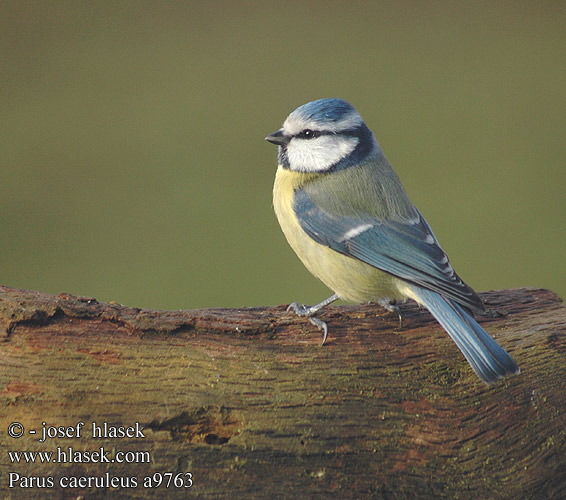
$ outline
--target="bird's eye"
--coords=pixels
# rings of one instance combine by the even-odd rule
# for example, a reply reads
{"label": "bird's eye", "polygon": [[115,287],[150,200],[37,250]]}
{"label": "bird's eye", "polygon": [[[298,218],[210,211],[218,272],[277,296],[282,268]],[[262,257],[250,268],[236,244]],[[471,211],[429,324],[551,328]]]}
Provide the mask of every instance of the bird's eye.
{"label": "bird's eye", "polygon": [[313,130],[309,129],[305,129],[300,132],[299,136],[304,139],[311,139],[316,137],[318,135]]}

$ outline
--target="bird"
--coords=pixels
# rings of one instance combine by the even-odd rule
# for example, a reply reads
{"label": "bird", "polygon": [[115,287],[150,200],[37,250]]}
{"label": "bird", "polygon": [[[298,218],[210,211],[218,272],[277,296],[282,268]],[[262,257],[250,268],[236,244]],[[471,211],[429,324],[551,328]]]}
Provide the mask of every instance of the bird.
{"label": "bird", "polygon": [[340,299],[352,303],[375,302],[400,315],[399,303],[410,299],[428,310],[453,340],[473,370],[484,383],[491,384],[508,375],[520,373],[517,363],[474,319],[473,313],[486,309],[475,291],[457,275],[426,220],[413,204],[372,132],[354,107],[342,98],[323,98],[302,105],[289,114],[280,129],[264,138],[278,147],[278,163],[273,190],[273,205],[276,216],[287,241],[308,270],[335,293],[313,307],[294,302],[287,307],[323,331],[323,346],[328,336],[327,324],[316,316],[322,308]]}

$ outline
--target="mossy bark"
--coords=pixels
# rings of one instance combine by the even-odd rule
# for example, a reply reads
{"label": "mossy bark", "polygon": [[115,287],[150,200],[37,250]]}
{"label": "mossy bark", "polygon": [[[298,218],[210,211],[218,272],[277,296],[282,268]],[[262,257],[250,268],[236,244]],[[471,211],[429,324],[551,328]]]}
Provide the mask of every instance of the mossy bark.
{"label": "mossy bark", "polygon": [[[321,348],[321,335],[309,322],[285,312],[285,307],[172,311],[143,310],[62,294],[58,296],[0,287],[0,325],[5,339],[0,345],[0,442],[2,446],[0,489],[2,498],[248,498],[446,498],[457,499],[558,498],[566,489],[566,308],[554,293],[534,288],[497,291],[480,294],[490,313],[476,318],[519,363],[522,373],[489,387],[478,380],[448,336],[426,311],[405,304],[401,328],[397,316],[374,305],[329,307],[320,315],[329,325],[329,341]],[[117,452],[149,452],[128,455],[134,462],[124,463],[14,462],[14,451],[53,451],[59,458],[70,449],[87,453],[103,448],[114,459]],[[92,437],[92,423],[127,427],[140,423],[144,437]],[[145,487],[144,479],[164,472],[192,475],[192,487]],[[84,421],[80,437],[54,437],[40,443],[44,427],[74,427]],[[119,478],[118,487],[96,486],[94,479],[84,488],[63,487],[70,478]],[[52,478],[53,487],[45,486],[21,487],[31,477]],[[7,430],[13,422],[21,423],[22,438],[10,437]]]}

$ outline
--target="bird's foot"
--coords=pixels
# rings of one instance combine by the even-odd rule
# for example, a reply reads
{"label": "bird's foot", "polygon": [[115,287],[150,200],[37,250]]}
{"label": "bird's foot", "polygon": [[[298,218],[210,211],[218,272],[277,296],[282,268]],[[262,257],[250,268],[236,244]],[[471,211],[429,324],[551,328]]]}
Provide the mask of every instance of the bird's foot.
{"label": "bird's foot", "polygon": [[293,310],[298,316],[303,317],[308,317],[310,323],[317,327],[318,329],[323,331],[323,338],[322,345],[324,345],[327,339],[328,333],[328,328],[326,323],[314,315],[319,309],[315,306],[300,305],[295,302],[288,306],[287,311]]}
{"label": "bird's foot", "polygon": [[298,316],[303,317],[308,317],[314,315],[319,309],[314,306],[308,306],[304,304],[300,305],[295,301],[288,306],[287,311],[293,310]]}
{"label": "bird's foot", "polygon": [[398,305],[397,306],[396,300],[392,300],[388,298],[384,298],[379,300],[378,303],[383,307],[389,311],[397,314],[399,318],[399,328],[402,328],[402,324],[403,318],[402,320],[401,310]]}
{"label": "bird's foot", "polygon": [[310,318],[309,316],[309,321],[320,330],[324,331],[323,332],[323,337],[322,344],[320,345],[324,345],[327,339],[328,333],[328,328],[326,323],[315,316],[311,316]]}
{"label": "bird's foot", "polygon": [[323,331],[323,338],[322,345],[324,345],[327,339],[328,333],[328,328],[326,323],[314,315],[323,307],[339,299],[339,295],[335,294],[322,302],[313,306],[300,305],[296,302],[292,303],[288,306],[287,311],[293,310],[299,317],[308,317],[310,322],[319,329]]}

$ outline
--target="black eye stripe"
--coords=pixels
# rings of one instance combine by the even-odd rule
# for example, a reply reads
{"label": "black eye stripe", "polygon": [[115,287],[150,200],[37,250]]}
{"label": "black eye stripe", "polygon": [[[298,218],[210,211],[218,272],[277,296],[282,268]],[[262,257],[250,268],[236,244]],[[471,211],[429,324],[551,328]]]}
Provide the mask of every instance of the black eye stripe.
{"label": "black eye stripe", "polygon": [[308,129],[305,129],[298,133],[293,136],[294,137],[307,140],[327,135],[357,136],[358,136],[360,132],[360,128],[358,126],[357,128],[340,131],[324,131]]}
{"label": "black eye stripe", "polygon": [[303,129],[298,135],[297,133],[297,137],[304,139],[312,139],[319,136],[321,132],[314,131],[310,129]]}

